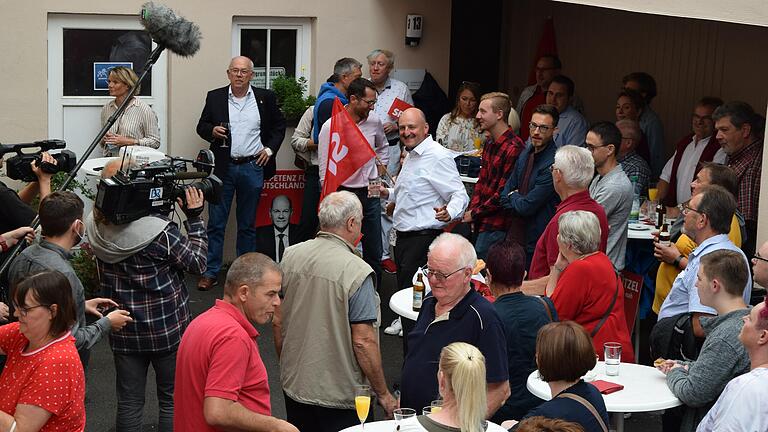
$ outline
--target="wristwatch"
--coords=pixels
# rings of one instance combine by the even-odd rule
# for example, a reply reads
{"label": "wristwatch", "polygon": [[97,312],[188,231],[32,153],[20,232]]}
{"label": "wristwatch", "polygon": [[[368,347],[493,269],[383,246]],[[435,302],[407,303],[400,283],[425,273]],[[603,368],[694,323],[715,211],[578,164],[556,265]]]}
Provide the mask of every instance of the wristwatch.
{"label": "wristwatch", "polygon": [[683,258],[686,258],[681,254],[673,261],[673,265],[677,268],[680,269],[680,264]]}

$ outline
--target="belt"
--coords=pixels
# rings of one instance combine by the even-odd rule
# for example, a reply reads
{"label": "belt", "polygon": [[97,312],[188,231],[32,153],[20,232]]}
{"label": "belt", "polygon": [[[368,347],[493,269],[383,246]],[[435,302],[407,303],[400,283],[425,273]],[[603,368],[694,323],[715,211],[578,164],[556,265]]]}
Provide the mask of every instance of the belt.
{"label": "belt", "polygon": [[230,163],[237,165],[247,163],[257,159],[258,155],[250,155],[252,156],[238,157],[230,157]]}
{"label": "belt", "polygon": [[368,193],[368,188],[366,187],[352,187],[340,186],[336,189],[347,191],[358,194],[361,193]]}
{"label": "belt", "polygon": [[442,233],[444,231],[440,229],[422,229],[424,230],[408,231],[396,231],[398,239],[403,239],[412,237],[423,236],[431,235],[436,236]]}

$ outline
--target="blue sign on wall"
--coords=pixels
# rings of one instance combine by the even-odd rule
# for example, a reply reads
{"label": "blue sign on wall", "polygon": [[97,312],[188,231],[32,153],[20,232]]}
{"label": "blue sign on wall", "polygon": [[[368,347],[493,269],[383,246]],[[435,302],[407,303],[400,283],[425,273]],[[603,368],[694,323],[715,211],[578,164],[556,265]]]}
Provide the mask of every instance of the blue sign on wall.
{"label": "blue sign on wall", "polygon": [[93,70],[94,90],[108,90],[108,80],[109,72],[114,68],[120,66],[130,68],[134,67],[132,62],[93,62]]}

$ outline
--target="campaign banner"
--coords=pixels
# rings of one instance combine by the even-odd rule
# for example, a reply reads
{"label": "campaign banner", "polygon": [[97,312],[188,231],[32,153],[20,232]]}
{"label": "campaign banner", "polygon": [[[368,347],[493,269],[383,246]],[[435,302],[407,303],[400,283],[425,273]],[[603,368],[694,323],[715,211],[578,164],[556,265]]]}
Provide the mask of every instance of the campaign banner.
{"label": "campaign banner", "polygon": [[258,227],[272,225],[274,221],[278,223],[287,218],[291,226],[299,223],[305,183],[304,170],[277,170],[274,176],[264,183],[255,218],[254,226]]}
{"label": "campaign banner", "polygon": [[388,111],[388,115],[395,118],[399,118],[402,113],[406,110],[413,107],[413,106],[402,100],[398,98],[394,98],[393,102]]}

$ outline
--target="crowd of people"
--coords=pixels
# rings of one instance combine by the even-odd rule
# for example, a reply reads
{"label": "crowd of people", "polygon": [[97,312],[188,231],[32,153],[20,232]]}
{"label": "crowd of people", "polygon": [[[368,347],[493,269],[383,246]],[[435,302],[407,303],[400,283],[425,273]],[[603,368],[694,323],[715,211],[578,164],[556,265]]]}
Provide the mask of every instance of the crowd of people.
{"label": "crowd of people", "polygon": [[[355,410],[355,386],[368,385],[388,418],[403,407],[418,411],[440,398],[444,409],[407,420],[414,430],[510,430],[607,431],[608,413],[600,392],[581,378],[604,357],[603,344],[614,341],[623,347],[622,361],[635,362],[621,273],[628,265],[628,228],[634,205],[656,185],[662,215],[670,220],[671,243],[654,240],[656,290],[653,310],[659,317],[651,335],[651,349],[671,391],[684,405],[664,413],[663,430],[766,430],[768,414],[760,402],[768,387],[768,311],[764,300],[751,308],[753,282],[768,285],[768,243],[755,250],[764,121],[747,103],[706,96],[693,105],[691,134],[681,138],[668,162],[662,124],[650,105],[658,91],[652,75],[630,72],[617,87],[616,121],[587,122],[582,101],[557,56],[545,55],[536,62],[536,83],[523,89],[516,106],[506,92],[481,93],[479,84],[464,82],[457,90],[455,107],[433,127],[417,106],[395,113],[392,103],[415,104],[406,85],[392,78],[394,54],[379,48],[367,56],[368,78],[362,78],[364,65],[351,57],[339,59],[290,139],[306,178],[300,224],[287,227],[292,205],[278,196],[269,209],[284,221],[277,233],[259,236],[253,225],[264,182],[273,176],[287,125],[272,91],[252,87],[253,63],[247,57],[233,57],[226,71],[229,84],[208,92],[196,130],[216,155],[214,173],[223,181],[222,202],[208,204],[208,221],[202,218],[205,202],[202,191],[189,186],[177,203],[186,217],[183,229],[166,215],[156,214],[118,225],[97,209],[85,216],[83,201],[72,192],[50,190],[50,174],[32,163],[37,180],[17,193],[1,185],[2,251],[35,237],[29,223],[38,214],[42,237],[15,257],[10,267],[8,301],[0,304],[0,318],[8,319],[10,304],[16,322],[0,327],[0,351],[8,357],[0,379],[0,430],[83,430],[85,423],[84,390],[90,348],[107,336],[116,362],[117,431],[141,431],[148,366],[155,370],[160,430],[337,431],[366,419]],[[379,341],[382,273],[396,273],[396,289],[409,288],[417,272],[430,286],[416,321],[396,320],[384,332],[402,336],[404,353],[399,395],[388,388]],[[330,131],[336,99],[376,156],[320,199],[333,150]],[[158,147],[157,117],[135,96],[102,141],[107,156],[128,145]],[[280,365],[280,391],[284,392],[287,419],[273,418],[267,371],[258,351],[256,326],[271,323]],[[103,296],[86,300],[83,286],[67,259],[85,236],[94,252]],[[126,99],[138,79],[131,69],[118,67],[109,74],[110,101],[101,112],[104,123]],[[197,290],[210,291],[224,278],[222,300],[192,320],[184,274],[199,275]],[[236,259],[222,276],[224,235],[234,199],[237,224]],[[480,151],[478,179],[470,194],[457,168],[457,156]],[[537,368],[553,397],[546,403],[529,392],[525,380]],[[134,160],[117,158],[103,167],[102,179],[137,166]],[[479,259],[483,259],[491,301],[471,283]],[[297,241],[284,245],[286,226]],[[37,213],[29,204],[39,195]]]}

